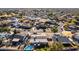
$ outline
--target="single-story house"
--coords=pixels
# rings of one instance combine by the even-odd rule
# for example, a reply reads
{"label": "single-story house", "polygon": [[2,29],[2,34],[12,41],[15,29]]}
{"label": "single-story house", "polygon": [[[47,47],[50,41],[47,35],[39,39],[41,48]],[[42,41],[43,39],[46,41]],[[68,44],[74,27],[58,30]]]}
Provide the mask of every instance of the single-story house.
{"label": "single-story house", "polygon": [[9,35],[8,40],[9,38],[12,42],[12,46],[13,45],[17,46],[18,44],[22,44],[28,40],[29,39],[25,36],[20,35],[16,35],[12,34],[14,35]]}
{"label": "single-story house", "polygon": [[58,35],[59,34],[54,34],[52,38],[53,41],[55,42],[59,42],[63,44],[65,46],[71,46],[71,42],[67,37]]}

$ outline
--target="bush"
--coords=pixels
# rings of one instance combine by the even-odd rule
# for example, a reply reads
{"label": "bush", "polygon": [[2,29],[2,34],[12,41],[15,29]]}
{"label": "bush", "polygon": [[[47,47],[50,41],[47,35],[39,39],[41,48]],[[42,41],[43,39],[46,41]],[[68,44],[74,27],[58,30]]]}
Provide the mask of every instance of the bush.
{"label": "bush", "polygon": [[52,51],[59,51],[63,50],[64,47],[62,43],[58,42],[54,42],[50,48],[49,46],[49,50]]}
{"label": "bush", "polygon": [[50,30],[55,33],[59,31],[58,30],[57,26],[55,26]]}
{"label": "bush", "polygon": [[62,43],[60,42],[55,42],[53,43],[52,44],[52,45],[48,47],[41,48],[35,49],[38,51],[62,51],[64,47]]}
{"label": "bush", "polygon": [[9,32],[11,30],[9,28],[5,27],[0,27],[0,32]]}

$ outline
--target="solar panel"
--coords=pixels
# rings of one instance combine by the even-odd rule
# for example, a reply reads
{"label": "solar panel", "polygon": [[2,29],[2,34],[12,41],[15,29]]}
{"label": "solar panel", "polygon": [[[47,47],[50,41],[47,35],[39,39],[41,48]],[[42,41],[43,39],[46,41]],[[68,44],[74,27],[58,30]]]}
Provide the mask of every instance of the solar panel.
{"label": "solar panel", "polygon": [[56,35],[58,36],[54,35],[53,37],[53,41],[56,41],[64,43],[71,43],[68,38],[62,36]]}
{"label": "solar panel", "polygon": [[9,38],[18,38],[22,40],[24,37],[25,36],[17,35],[10,35]]}

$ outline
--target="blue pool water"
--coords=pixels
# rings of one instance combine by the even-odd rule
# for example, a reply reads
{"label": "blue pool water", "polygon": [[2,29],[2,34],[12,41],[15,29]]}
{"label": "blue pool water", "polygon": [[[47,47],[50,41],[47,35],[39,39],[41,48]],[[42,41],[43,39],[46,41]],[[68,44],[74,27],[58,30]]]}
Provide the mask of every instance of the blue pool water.
{"label": "blue pool water", "polygon": [[29,45],[25,47],[24,50],[25,51],[32,51],[33,50],[33,46],[31,45]]}

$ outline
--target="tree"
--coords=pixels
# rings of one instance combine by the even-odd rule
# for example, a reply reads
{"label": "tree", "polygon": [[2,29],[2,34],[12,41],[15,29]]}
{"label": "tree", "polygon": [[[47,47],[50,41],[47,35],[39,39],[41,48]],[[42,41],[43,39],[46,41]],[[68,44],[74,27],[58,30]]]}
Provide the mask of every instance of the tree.
{"label": "tree", "polygon": [[76,23],[78,21],[75,19],[71,19],[69,22],[71,25]]}
{"label": "tree", "polygon": [[35,50],[39,51],[49,51],[48,48],[49,47],[46,47],[37,49]]}
{"label": "tree", "polygon": [[54,42],[49,48],[50,51],[59,51],[63,50],[64,47],[62,43],[60,42]]}
{"label": "tree", "polygon": [[21,22],[21,23],[25,21],[22,19],[18,21]]}
{"label": "tree", "polygon": [[69,25],[69,23],[67,22],[65,22],[64,26],[63,26],[65,30],[67,30]]}
{"label": "tree", "polygon": [[53,26],[55,27],[51,28],[51,31],[55,33],[59,31],[58,30],[57,26]]}
{"label": "tree", "polygon": [[11,30],[9,28],[5,27],[0,27],[0,32],[9,32]]}
{"label": "tree", "polygon": [[60,42],[52,42],[51,44],[51,41],[49,47],[39,48],[35,50],[40,51],[62,51],[64,47],[62,43]]}
{"label": "tree", "polygon": [[16,33],[17,35],[17,30],[16,29],[13,31],[15,35]]}
{"label": "tree", "polygon": [[49,19],[53,19],[53,15],[54,16],[52,12],[49,12],[47,15]]}

